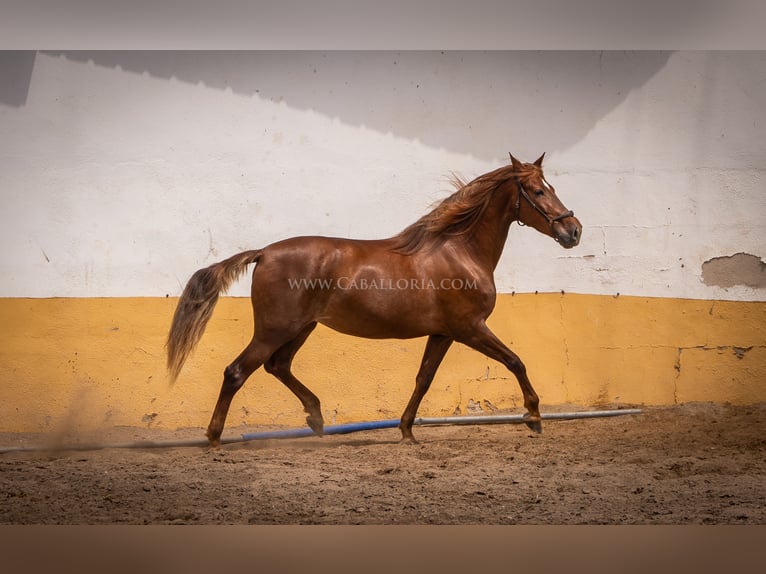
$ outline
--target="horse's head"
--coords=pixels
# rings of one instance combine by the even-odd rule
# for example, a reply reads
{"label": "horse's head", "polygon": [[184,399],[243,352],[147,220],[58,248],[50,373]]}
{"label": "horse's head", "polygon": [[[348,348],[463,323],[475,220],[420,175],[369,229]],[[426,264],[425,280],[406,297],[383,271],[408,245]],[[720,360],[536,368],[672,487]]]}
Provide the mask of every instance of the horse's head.
{"label": "horse's head", "polygon": [[565,248],[571,248],[578,245],[581,237],[582,227],[578,219],[574,217],[573,211],[567,209],[557,196],[553,187],[545,179],[542,168],[544,153],[533,164],[523,163],[510,155],[517,188],[517,195],[515,203],[516,212],[515,217],[520,224],[527,225],[551,237]]}

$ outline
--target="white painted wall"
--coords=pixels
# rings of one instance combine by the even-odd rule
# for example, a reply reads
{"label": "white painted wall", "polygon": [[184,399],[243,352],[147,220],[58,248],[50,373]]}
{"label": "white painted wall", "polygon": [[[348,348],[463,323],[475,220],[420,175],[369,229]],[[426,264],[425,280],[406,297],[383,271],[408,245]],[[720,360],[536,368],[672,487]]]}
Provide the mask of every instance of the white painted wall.
{"label": "white painted wall", "polygon": [[[193,270],[234,253],[302,233],[372,238],[395,234],[450,191],[446,178],[452,170],[470,178],[507,162],[507,152],[530,161],[546,150],[546,173],[566,205],[575,211],[585,227],[581,246],[568,252],[532,230],[514,227],[496,275],[500,292],[548,291],[753,300],[766,300],[766,289],[740,286],[724,289],[703,284],[700,265],[709,258],[743,252],[766,257],[765,129],[766,52],[665,52],[355,53],[94,53],[4,54],[0,59],[4,87],[0,92],[0,191],[1,203],[0,297],[177,296]],[[246,296],[250,280],[242,280],[231,293]]]}

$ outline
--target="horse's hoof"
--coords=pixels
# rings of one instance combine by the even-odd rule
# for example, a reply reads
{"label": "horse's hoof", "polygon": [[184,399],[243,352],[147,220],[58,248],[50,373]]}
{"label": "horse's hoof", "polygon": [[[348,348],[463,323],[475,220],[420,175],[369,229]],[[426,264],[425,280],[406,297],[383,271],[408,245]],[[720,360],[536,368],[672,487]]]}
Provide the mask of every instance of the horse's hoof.
{"label": "horse's hoof", "polygon": [[524,421],[527,427],[534,432],[539,434],[542,433],[542,425],[541,420],[537,417],[533,418],[532,415],[526,414],[528,415],[524,415]]}
{"label": "horse's hoof", "polygon": [[317,421],[313,416],[308,416],[306,419],[307,424],[317,436],[322,437],[324,434],[324,430],[323,428],[324,426],[322,418]]}
{"label": "horse's hoof", "polygon": [[209,443],[209,447],[214,449],[221,446],[220,433],[216,436],[208,430],[205,435]]}
{"label": "horse's hoof", "polygon": [[399,442],[401,444],[410,444],[415,445],[420,443],[415,439],[415,438],[411,431],[409,432],[404,432],[402,433],[402,437]]}

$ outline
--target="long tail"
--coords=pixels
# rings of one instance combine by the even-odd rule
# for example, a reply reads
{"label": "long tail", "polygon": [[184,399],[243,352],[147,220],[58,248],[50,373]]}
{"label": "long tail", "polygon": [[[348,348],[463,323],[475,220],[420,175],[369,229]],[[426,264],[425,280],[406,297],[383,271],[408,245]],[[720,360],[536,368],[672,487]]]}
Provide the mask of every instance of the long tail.
{"label": "long tail", "polygon": [[249,250],[241,253],[197,271],[188,282],[180,298],[176,308],[166,344],[167,354],[167,365],[171,382],[176,380],[186,360],[202,336],[216,304],[220,293],[226,291],[233,282],[240,277],[250,263],[258,262],[263,250]]}

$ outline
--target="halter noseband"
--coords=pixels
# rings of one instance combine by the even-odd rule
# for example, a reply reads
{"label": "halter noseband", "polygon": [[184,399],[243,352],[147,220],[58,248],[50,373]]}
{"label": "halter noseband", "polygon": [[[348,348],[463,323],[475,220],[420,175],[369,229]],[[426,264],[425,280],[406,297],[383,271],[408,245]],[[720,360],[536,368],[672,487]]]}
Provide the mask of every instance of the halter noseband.
{"label": "halter noseband", "polygon": [[569,210],[555,217],[551,217],[544,211],[530,198],[520,180],[521,179],[517,179],[516,182],[518,186],[519,192],[517,195],[516,208],[516,220],[518,224],[524,226],[525,224],[519,219],[521,197],[523,196],[533,208],[545,218],[549,225],[562,220],[568,217],[574,216],[574,211]]}

